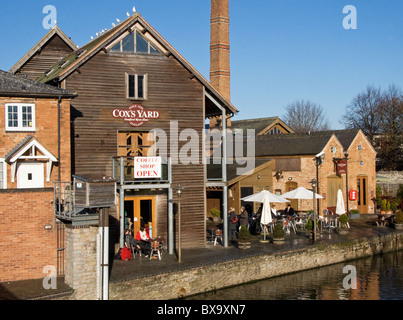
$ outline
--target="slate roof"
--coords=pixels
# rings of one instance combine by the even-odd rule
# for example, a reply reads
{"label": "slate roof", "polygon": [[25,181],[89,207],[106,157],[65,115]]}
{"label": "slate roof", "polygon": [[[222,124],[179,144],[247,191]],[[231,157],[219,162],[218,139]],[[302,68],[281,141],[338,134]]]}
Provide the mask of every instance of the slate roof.
{"label": "slate roof", "polygon": [[11,73],[0,70],[0,96],[15,97],[57,97],[61,96],[66,98],[69,97],[71,98],[77,96],[74,92],[58,88],[45,84],[40,83],[35,81],[18,76]]}
{"label": "slate roof", "polygon": [[321,152],[333,135],[339,140],[345,150],[347,150],[358,133],[360,129],[348,129],[346,130],[323,131],[306,134],[292,134],[276,135],[260,136],[256,137],[255,152],[257,157],[291,156],[306,155],[315,155]]}
{"label": "slate roof", "polygon": [[[208,180],[216,179],[220,179],[222,175],[222,166],[219,164],[207,164],[207,176]],[[230,182],[235,179],[241,176],[237,174],[237,169],[240,168],[244,168],[246,164],[242,165],[237,164],[235,160],[234,159],[233,164],[228,164],[227,167],[227,180]],[[268,158],[264,159],[255,159],[255,169],[271,161],[273,159],[269,159]]]}
{"label": "slate roof", "polygon": [[26,137],[17,145],[9,152],[7,153],[5,157],[5,161],[8,162],[13,156],[13,155],[25,146],[33,139],[34,139],[34,136],[30,135]]}

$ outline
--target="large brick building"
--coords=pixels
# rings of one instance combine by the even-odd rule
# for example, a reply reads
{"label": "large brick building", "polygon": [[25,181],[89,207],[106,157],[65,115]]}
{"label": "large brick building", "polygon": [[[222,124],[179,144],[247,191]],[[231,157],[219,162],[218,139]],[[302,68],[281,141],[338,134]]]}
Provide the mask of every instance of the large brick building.
{"label": "large brick building", "polygon": [[48,265],[57,267],[57,243],[56,239],[57,227],[52,204],[54,197],[54,181],[70,180],[70,101],[75,95],[71,92],[31,81],[0,70],[0,115],[0,152],[0,282],[44,277],[43,267]]}

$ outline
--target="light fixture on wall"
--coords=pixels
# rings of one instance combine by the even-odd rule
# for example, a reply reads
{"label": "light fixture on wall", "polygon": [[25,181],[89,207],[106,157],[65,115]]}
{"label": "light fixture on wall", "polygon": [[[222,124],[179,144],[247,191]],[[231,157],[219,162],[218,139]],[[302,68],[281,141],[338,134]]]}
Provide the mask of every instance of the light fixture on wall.
{"label": "light fixture on wall", "polygon": [[52,230],[52,225],[45,225],[44,228],[46,230]]}

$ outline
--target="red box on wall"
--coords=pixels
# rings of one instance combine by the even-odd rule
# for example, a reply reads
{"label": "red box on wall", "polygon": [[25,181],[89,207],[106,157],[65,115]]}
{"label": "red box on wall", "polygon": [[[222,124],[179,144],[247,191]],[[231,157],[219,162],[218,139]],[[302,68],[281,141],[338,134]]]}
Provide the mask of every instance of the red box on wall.
{"label": "red box on wall", "polygon": [[349,193],[349,199],[350,201],[354,201],[357,200],[357,191],[355,190],[350,190]]}

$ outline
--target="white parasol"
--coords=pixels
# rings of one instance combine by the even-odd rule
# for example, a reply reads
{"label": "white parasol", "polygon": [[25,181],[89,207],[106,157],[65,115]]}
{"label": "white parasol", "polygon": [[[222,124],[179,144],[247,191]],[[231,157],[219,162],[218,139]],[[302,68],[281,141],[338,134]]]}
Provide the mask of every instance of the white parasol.
{"label": "white parasol", "polygon": [[[313,191],[307,189],[303,187],[298,187],[297,189],[290,191],[282,195],[282,197],[289,199],[313,199],[313,195],[314,195]],[[322,199],[324,198],[320,195],[316,193],[315,194],[315,198],[318,199]]]}
{"label": "white parasol", "polygon": [[267,225],[271,223],[272,221],[271,212],[269,195],[267,193],[264,198],[262,211],[260,223],[263,225],[264,234],[264,238],[262,242],[266,242],[267,241],[266,239]]}
{"label": "white parasol", "polygon": [[262,191],[258,193],[242,198],[241,199],[241,200],[249,202],[258,202],[263,203],[265,199],[266,196],[268,196],[269,202],[274,203],[281,203],[290,202],[283,197],[284,196],[279,196],[274,194],[269,191],[265,190]]}
{"label": "white parasol", "polygon": [[336,213],[338,215],[342,215],[346,213],[344,202],[343,195],[342,191],[339,188],[337,195]]}

